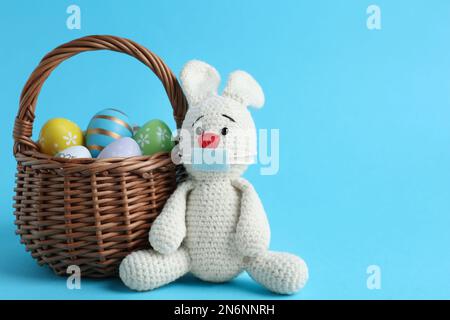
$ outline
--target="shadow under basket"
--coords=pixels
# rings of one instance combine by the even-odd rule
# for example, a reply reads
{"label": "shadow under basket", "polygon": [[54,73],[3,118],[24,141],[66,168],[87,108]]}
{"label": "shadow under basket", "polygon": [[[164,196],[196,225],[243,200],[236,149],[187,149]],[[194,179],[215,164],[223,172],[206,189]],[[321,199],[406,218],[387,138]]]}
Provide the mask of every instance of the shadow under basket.
{"label": "shadow under basket", "polygon": [[187,103],[177,79],[159,57],[145,48],[130,40],[112,36],[88,36],[67,43],[55,49],[45,56],[29,78],[21,94],[20,105],[14,128],[14,152],[17,162],[16,184],[14,202],[17,231],[26,247],[39,264],[50,266],[56,274],[66,275],[68,266],[76,265],[80,268],[82,277],[106,277],[116,275],[121,260],[132,251],[149,248],[148,233],[154,220],[161,211],[166,201],[183,177],[183,169],[173,163],[169,153],[160,153],[150,156],[109,159],[70,159],[56,158],[40,153],[37,144],[31,139],[37,98],[43,84],[52,71],[63,61],[81,52],[99,50],[110,50],[124,53],[134,57],[149,67],[162,82],[172,106],[175,121],[178,129],[186,113]]}

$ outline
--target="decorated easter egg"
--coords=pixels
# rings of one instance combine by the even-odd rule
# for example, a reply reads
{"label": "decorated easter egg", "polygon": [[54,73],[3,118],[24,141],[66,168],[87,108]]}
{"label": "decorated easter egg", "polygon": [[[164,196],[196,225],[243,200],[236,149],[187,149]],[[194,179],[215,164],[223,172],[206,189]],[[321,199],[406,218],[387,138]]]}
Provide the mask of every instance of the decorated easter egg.
{"label": "decorated easter egg", "polygon": [[154,154],[158,152],[170,152],[174,145],[174,143],[172,140],[172,134],[170,129],[167,124],[160,120],[155,119],[148,122],[141,127],[135,134],[134,138],[139,145],[144,155],[150,155]]}
{"label": "decorated easter egg", "polygon": [[99,112],[91,119],[86,132],[86,145],[94,158],[108,145],[117,140],[124,137],[133,137],[133,130],[129,122],[128,116],[124,113],[116,109],[108,108]]}
{"label": "decorated easter egg", "polygon": [[57,153],[56,157],[69,159],[82,158],[91,158],[91,154],[89,150],[86,147],[82,146],[74,146],[67,148],[62,151]]}
{"label": "decorated easter egg", "polygon": [[113,142],[107,146],[102,150],[98,156],[98,158],[124,158],[129,157],[138,156],[142,155],[142,151],[136,141],[129,137],[125,137],[117,140]]}
{"label": "decorated easter egg", "polygon": [[78,126],[78,125],[71,121],[63,118],[55,118],[46,122],[42,128],[39,137],[38,144],[41,152],[53,156],[57,153],[69,147],[83,145],[84,140],[82,130]]}

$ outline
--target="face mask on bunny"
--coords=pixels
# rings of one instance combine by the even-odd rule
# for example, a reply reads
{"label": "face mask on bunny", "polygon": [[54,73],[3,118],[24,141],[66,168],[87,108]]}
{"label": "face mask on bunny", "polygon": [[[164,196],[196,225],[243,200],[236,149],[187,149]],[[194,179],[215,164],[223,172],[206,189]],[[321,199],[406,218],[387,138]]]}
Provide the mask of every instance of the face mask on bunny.
{"label": "face mask on bunny", "polygon": [[261,107],[264,102],[264,95],[259,85],[250,75],[242,71],[232,72],[221,96],[216,93],[221,79],[214,68],[200,61],[191,61],[184,68],[181,75],[181,82],[189,103],[189,108],[182,126],[178,153],[189,174],[188,179],[180,184],[166,202],[161,213],[154,222],[149,233],[149,239],[152,249],[136,251],[127,256],[121,263],[119,273],[123,282],[132,289],[140,291],[151,290],[171,282],[189,272],[203,280],[213,282],[229,281],[245,270],[255,280],[273,292],[284,294],[294,293],[304,286],[308,277],[307,267],[303,260],[293,254],[269,251],[270,229],[262,203],[252,185],[240,176],[256,155],[256,129],[247,106]]}
{"label": "face mask on bunny", "polygon": [[220,77],[217,71],[211,66],[199,61],[191,61],[185,67],[181,75],[181,80],[189,105],[189,109],[187,113],[180,132],[180,142],[176,151],[187,170],[194,178],[211,178],[215,176],[237,176],[243,173],[248,165],[255,161],[257,144],[255,126],[251,115],[248,109],[249,106],[260,108],[264,103],[264,95],[260,86],[248,73],[241,71],[236,71],[231,74],[222,95],[218,95],[217,91],[220,83]]}

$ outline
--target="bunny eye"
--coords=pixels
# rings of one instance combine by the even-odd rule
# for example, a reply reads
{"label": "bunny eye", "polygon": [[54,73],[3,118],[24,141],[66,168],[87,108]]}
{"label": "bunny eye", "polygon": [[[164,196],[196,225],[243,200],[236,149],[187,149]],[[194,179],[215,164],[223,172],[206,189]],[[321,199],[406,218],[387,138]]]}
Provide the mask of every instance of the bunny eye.
{"label": "bunny eye", "polygon": [[197,127],[195,131],[197,135],[201,135],[203,133],[203,129],[201,127]]}
{"label": "bunny eye", "polygon": [[230,130],[226,127],[224,127],[223,129],[222,127],[221,133],[223,136],[227,135],[229,131]]}

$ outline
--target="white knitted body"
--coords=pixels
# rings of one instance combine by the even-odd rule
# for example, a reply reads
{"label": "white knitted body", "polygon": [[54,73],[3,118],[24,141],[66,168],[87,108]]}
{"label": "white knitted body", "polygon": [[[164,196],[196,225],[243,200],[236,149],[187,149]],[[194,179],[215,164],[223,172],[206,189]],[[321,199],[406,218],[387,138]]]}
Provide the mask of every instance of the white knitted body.
{"label": "white knitted body", "polygon": [[206,184],[201,182],[195,182],[194,187],[187,200],[186,220],[187,234],[184,242],[191,258],[191,272],[198,277],[207,281],[220,282],[229,280],[239,274],[243,269],[242,257],[236,254],[236,248],[234,236],[239,217],[240,207],[240,194],[231,184],[229,180],[218,180]]}
{"label": "white knitted body", "polygon": [[[252,185],[240,177],[256,152],[256,130],[247,106],[262,106],[264,98],[261,88],[251,76],[241,71],[232,73],[222,96],[218,96],[216,92],[220,79],[215,69],[201,62],[194,61],[187,64],[181,75],[184,90],[190,106],[182,126],[180,148],[180,156],[190,176],[187,181],[179,185],[169,199],[150,230],[149,240],[154,250],[144,250],[129,254],[120,265],[120,277],[126,285],[135,290],[150,290],[171,282],[189,271],[205,281],[218,282],[229,281],[244,270],[254,279],[270,290],[278,293],[287,294],[295,292],[305,285],[309,273],[304,261],[294,255],[269,251],[270,229],[262,203]],[[218,161],[212,165],[205,161],[199,165],[192,156],[195,148],[210,152],[227,155],[225,164]]]}

